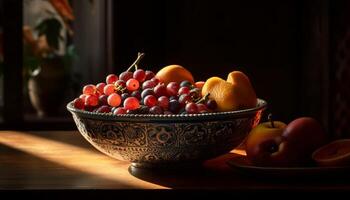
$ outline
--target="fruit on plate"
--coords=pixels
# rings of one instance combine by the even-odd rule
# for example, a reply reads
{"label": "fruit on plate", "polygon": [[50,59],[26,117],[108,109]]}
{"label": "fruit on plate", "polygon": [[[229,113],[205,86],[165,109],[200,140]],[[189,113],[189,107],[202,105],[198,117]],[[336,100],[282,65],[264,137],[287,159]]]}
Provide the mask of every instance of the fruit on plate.
{"label": "fruit on plate", "polygon": [[340,139],[332,142],[321,147],[315,151],[312,155],[312,159],[320,166],[332,166],[336,167],[345,166],[350,166],[350,139]]}
{"label": "fruit on plate", "polygon": [[165,67],[164,67],[160,70],[159,70],[155,76],[157,78],[162,82],[167,85],[168,84],[171,82],[176,82],[179,84],[183,81],[188,81],[193,84],[194,83],[194,79],[192,75],[188,70],[183,67],[179,65],[170,65]]}
{"label": "fruit on plate", "polygon": [[156,78],[155,73],[138,68],[139,62],[145,54],[139,54],[135,62],[125,71],[118,75],[114,74],[107,75],[105,83],[101,82],[96,85],[90,84],[83,87],[82,94],[74,100],[73,104],[75,108],[91,112],[104,113],[113,113],[114,115],[127,114],[193,114],[211,112],[215,110],[217,105],[215,101],[210,99],[206,96],[201,96],[201,89],[204,82],[200,81],[194,82],[192,75],[183,67],[176,65],[169,66],[162,69],[158,72]]}
{"label": "fruit on plate", "polygon": [[303,166],[308,164],[312,161],[311,156],[312,152],[327,142],[328,138],[321,126],[315,119],[308,117],[301,117],[292,121],[285,127],[282,122],[277,123],[271,122],[269,123],[274,123],[278,130],[274,130],[272,125],[260,124],[252,130],[247,139],[246,146],[247,157],[251,160],[253,164],[260,166],[277,166],[282,167]]}
{"label": "fruit on plate", "polygon": [[287,125],[280,121],[272,121],[270,114],[269,116],[270,121],[268,122],[261,123],[251,130],[251,131],[247,137],[246,142],[246,151],[248,159],[255,165],[264,166],[269,166],[278,165],[285,162],[284,160],[288,159],[287,155],[284,155],[286,151],[285,152],[285,147],[282,143],[282,134]]}
{"label": "fruit on plate", "polygon": [[202,88],[202,96],[209,94],[209,98],[215,100],[217,104],[217,111],[230,111],[242,109],[251,108],[256,106],[257,100],[255,92],[247,76],[243,72],[237,71],[232,71],[228,76],[227,81],[224,80],[218,77],[212,77],[208,79],[205,83]]}
{"label": "fruit on plate", "polygon": [[313,118],[309,117],[301,117],[294,120],[288,124],[282,135],[286,139],[289,146],[297,151],[296,157],[296,161],[301,163],[305,163],[311,161],[311,155],[315,150],[328,142],[328,136],[318,121]]}

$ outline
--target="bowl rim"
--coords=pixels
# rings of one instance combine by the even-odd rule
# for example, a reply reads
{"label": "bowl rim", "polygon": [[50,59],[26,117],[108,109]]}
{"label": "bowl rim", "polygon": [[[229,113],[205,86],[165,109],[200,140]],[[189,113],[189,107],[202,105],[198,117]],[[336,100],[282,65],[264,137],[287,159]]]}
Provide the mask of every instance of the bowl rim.
{"label": "bowl rim", "polygon": [[205,113],[191,114],[128,114],[114,115],[111,113],[96,113],[88,111],[78,109],[73,107],[73,101],[69,102],[66,107],[68,111],[70,111],[74,115],[84,118],[95,119],[100,120],[111,121],[146,122],[170,122],[193,121],[221,120],[231,118],[238,118],[249,117],[256,114],[257,112],[261,112],[266,109],[267,103],[264,99],[257,98],[257,106],[253,108],[237,110],[236,111],[216,112]]}

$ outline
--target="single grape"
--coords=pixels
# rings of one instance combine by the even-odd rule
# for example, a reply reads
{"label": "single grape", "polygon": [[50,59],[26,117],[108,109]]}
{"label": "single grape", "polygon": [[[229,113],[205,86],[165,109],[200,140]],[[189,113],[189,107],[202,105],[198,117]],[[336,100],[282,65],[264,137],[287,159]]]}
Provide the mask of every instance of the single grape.
{"label": "single grape", "polygon": [[127,89],[130,91],[134,91],[138,89],[140,85],[138,80],[137,80],[133,78],[129,79],[126,83]]}
{"label": "single grape", "polygon": [[198,113],[198,109],[197,104],[196,104],[192,102],[187,104],[186,103],[185,109],[188,114],[193,114]]}
{"label": "single grape", "polygon": [[153,88],[157,85],[154,81],[148,80],[144,82],[143,81],[142,88],[144,90],[148,88]]}
{"label": "single grape", "polygon": [[126,83],[129,79],[133,78],[133,73],[128,71],[124,71],[126,72],[123,72],[120,74],[119,79],[125,81]]}
{"label": "single grape", "polygon": [[180,87],[186,87],[191,88],[192,87],[192,83],[186,80],[184,82],[183,80],[180,84]]}
{"label": "single grape", "polygon": [[115,90],[116,88],[114,84],[107,84],[104,88],[104,94],[109,96],[110,95],[113,93],[115,93]]}
{"label": "single grape", "polygon": [[96,112],[101,113],[107,113],[111,112],[111,107],[110,107],[106,105],[103,105],[97,109]]}
{"label": "single grape", "polygon": [[145,81],[146,77],[145,71],[142,69],[137,69],[133,74],[133,78],[137,80],[141,83]]}
{"label": "single grape", "polygon": [[139,100],[137,98],[133,97],[129,97],[125,99],[123,105],[125,109],[129,110],[133,110],[137,109],[140,105]]}
{"label": "single grape", "polygon": [[156,84],[160,83],[160,80],[158,78],[154,77],[150,80],[152,81],[156,83]]}
{"label": "single grape", "polygon": [[187,94],[191,93],[190,92],[190,88],[186,87],[181,87],[178,91],[178,95]]}
{"label": "single grape", "polygon": [[76,98],[75,100],[74,98],[73,104],[75,108],[83,110],[84,108],[84,100],[80,98]]}
{"label": "single grape", "polygon": [[121,103],[121,98],[119,94],[115,93],[114,93],[110,95],[109,95],[107,99],[108,104],[113,107],[118,107]]}
{"label": "single grape", "polygon": [[132,92],[131,95],[133,97],[135,97],[139,100],[141,100],[141,91],[140,90],[136,90]]}
{"label": "single grape", "polygon": [[123,93],[122,95],[121,93],[122,102],[124,102],[126,98],[130,97],[130,94],[128,93]]}
{"label": "single grape", "polygon": [[153,78],[155,75],[152,71],[147,70],[146,72],[145,70],[145,80],[149,80]]}
{"label": "single grape", "polygon": [[192,100],[192,99],[190,95],[186,94],[183,94],[179,96],[179,100],[178,100],[181,105],[184,106],[186,104],[193,101]]}
{"label": "single grape", "polygon": [[86,94],[82,94],[78,97],[80,98],[84,101],[82,102],[85,102],[85,99],[87,95]]}
{"label": "single grape", "polygon": [[122,114],[126,114],[127,112],[125,108],[121,107],[118,107],[114,109],[113,114],[115,115]]}
{"label": "single grape", "polygon": [[151,95],[147,95],[143,100],[143,104],[151,108],[152,107],[156,105],[157,103],[157,98],[155,96]]}
{"label": "single grape", "polygon": [[143,105],[138,108],[140,114],[148,114],[149,112],[149,108],[147,106]]}
{"label": "single grape", "polygon": [[117,88],[118,86],[121,87],[125,88],[126,86],[126,82],[123,80],[119,80],[114,83]]}
{"label": "single grape", "polygon": [[98,105],[99,100],[97,96],[93,95],[87,95],[85,99],[85,106],[91,106],[93,107]]}
{"label": "single grape", "polygon": [[155,93],[153,89],[154,88],[148,88],[144,90],[141,92],[141,97],[142,99],[148,95],[155,95]]}
{"label": "single grape", "polygon": [[176,82],[170,82],[166,87],[168,95],[169,96],[174,96],[178,94],[179,87],[180,87],[178,83]]}
{"label": "single grape", "polygon": [[95,94],[96,88],[96,86],[91,84],[89,84],[83,87],[83,92],[82,90],[83,94],[87,95],[91,95]]}
{"label": "single grape", "polygon": [[157,97],[163,96],[167,96],[167,89],[165,85],[166,84],[161,83],[163,84],[158,84],[158,85],[154,87],[154,92]]}
{"label": "single grape", "polygon": [[104,94],[102,95],[100,95],[99,98],[99,105],[108,105],[107,98],[108,100],[108,96]]}
{"label": "single grape", "polygon": [[118,76],[114,74],[109,74],[106,78],[106,83],[109,84],[113,84],[118,80]]}
{"label": "single grape", "polygon": [[162,96],[158,98],[158,105],[165,110],[167,110],[169,106],[169,98],[166,96]]}
{"label": "single grape", "polygon": [[163,114],[163,111],[161,107],[159,106],[154,106],[150,108],[149,111],[151,114]]}
{"label": "single grape", "polygon": [[208,109],[206,105],[202,103],[199,103],[197,104],[198,112],[203,113],[204,112],[208,112]]}
{"label": "single grape", "polygon": [[180,103],[176,100],[170,100],[169,103],[169,111],[175,114],[178,113],[181,108],[181,107]]}
{"label": "single grape", "polygon": [[101,94],[105,93],[104,92],[104,87],[107,85],[104,83],[98,83],[96,86],[97,91]]}
{"label": "single grape", "polygon": [[215,100],[209,99],[206,103],[207,108],[209,108],[211,110],[215,110],[217,108],[217,104]]}

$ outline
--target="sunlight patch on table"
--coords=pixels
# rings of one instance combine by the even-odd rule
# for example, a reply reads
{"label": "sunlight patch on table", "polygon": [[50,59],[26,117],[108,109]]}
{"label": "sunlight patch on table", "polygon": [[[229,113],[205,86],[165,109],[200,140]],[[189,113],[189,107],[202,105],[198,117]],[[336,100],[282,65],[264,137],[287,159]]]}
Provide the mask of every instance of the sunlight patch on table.
{"label": "sunlight patch on table", "polygon": [[[117,160],[106,156],[101,153],[65,143],[44,138],[17,131],[3,131],[0,136],[0,144],[2,144],[35,156],[58,164],[70,168],[101,177],[111,180],[121,181],[128,180],[125,184],[137,187],[148,188],[152,189],[159,188],[167,188],[144,181],[130,175],[126,168],[130,165],[130,163]],[[116,169],[116,165],[124,165],[126,169],[120,170]]]}

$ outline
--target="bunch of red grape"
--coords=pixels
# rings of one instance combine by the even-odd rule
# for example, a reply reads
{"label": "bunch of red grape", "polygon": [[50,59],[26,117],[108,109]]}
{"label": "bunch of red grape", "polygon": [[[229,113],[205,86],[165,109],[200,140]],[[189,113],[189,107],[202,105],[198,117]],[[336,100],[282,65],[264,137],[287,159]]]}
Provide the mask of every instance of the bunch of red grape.
{"label": "bunch of red grape", "polygon": [[207,98],[208,96],[202,97],[201,92],[201,88],[204,84],[193,84],[188,81],[182,81],[180,84],[176,82],[171,82],[166,85],[157,79],[152,71],[145,71],[142,69],[137,69],[133,72],[130,71],[131,66],[127,71],[123,72],[118,76],[114,74],[111,74],[106,77],[106,82],[99,83],[96,85],[91,84],[84,86],[81,95],[73,101],[75,108],[92,112],[103,113],[107,113],[111,112],[115,115],[122,114],[192,114],[210,112],[216,109],[216,102]]}

